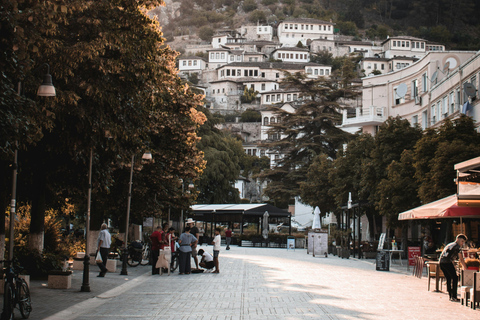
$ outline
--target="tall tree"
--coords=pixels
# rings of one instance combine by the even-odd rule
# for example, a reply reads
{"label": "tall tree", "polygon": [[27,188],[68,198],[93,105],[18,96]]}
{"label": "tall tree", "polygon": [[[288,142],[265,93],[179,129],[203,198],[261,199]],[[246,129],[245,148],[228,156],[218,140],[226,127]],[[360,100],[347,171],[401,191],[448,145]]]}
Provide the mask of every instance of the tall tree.
{"label": "tall tree", "polygon": [[265,172],[260,176],[270,182],[264,192],[271,198],[280,202],[291,199],[300,194],[300,182],[305,181],[308,169],[316,156],[324,154],[333,159],[335,158],[338,148],[346,141],[349,135],[336,126],[342,121],[340,111],[343,107],[339,100],[354,98],[357,94],[348,83],[344,83],[342,78],[333,77],[327,78],[309,79],[306,75],[298,73],[292,75],[288,73],[283,83],[286,88],[298,90],[301,99],[292,105],[296,111],[290,112],[275,106],[270,107],[281,121],[271,125],[270,133],[275,134],[281,138],[279,140],[266,143],[265,147],[281,156],[275,167]]}

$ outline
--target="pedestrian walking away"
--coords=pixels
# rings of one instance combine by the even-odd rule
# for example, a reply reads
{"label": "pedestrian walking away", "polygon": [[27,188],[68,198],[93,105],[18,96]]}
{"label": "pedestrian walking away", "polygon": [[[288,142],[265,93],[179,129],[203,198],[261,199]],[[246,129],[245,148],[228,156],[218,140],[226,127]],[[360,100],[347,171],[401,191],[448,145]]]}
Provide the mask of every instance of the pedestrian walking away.
{"label": "pedestrian walking away", "polygon": [[190,234],[190,228],[188,225],[185,229],[185,232],[180,235],[178,242],[180,244],[179,253],[179,275],[186,274],[190,274],[191,270],[191,261],[192,247],[196,245],[198,241],[197,238]]}
{"label": "pedestrian walking away", "polygon": [[455,241],[446,245],[441,254],[439,261],[440,267],[444,274],[446,279],[447,284],[447,288],[450,297],[450,301],[458,302],[459,300],[457,296],[458,277],[455,269],[454,260],[458,257],[463,269],[467,269],[466,265],[464,261],[463,256],[461,249],[467,240],[466,236],[462,234],[458,234]]}
{"label": "pedestrian walking away", "polygon": [[100,254],[102,258],[102,263],[97,263],[100,269],[100,274],[96,277],[104,277],[107,271],[108,271],[106,267],[107,263],[108,255],[110,250],[111,242],[111,236],[108,230],[107,224],[103,223],[101,226],[101,230],[98,237],[97,242],[97,252],[100,252]]}
{"label": "pedestrian walking away", "polygon": [[221,230],[220,228],[216,228],[215,231],[215,237],[213,242],[211,243],[214,245],[213,250],[214,256],[213,254],[215,269],[213,272],[214,273],[219,273],[219,261],[218,259],[220,250],[221,242],[221,238],[220,234]]}
{"label": "pedestrian walking away", "polygon": [[225,230],[226,244],[226,250],[230,250],[230,248],[232,233],[233,233],[231,229],[230,230],[230,226],[228,226],[226,232]]}

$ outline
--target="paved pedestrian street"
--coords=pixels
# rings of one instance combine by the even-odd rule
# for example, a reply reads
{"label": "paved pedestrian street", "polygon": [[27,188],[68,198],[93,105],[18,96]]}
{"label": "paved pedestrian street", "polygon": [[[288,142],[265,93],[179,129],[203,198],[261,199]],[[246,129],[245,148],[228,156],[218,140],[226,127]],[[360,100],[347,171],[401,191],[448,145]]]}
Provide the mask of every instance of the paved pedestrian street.
{"label": "paved pedestrian street", "polygon": [[[418,279],[403,267],[394,265],[390,272],[375,271],[374,260],[341,259],[335,256],[324,257],[308,255],[304,249],[289,251],[285,249],[259,248],[245,248],[233,246],[231,251],[220,251],[220,274],[211,273],[182,275],[174,273],[169,276],[150,275],[150,266],[129,269],[136,273],[128,281],[118,274],[107,274],[107,278],[91,278],[92,294],[79,293],[77,288],[61,291],[43,288],[43,297],[38,297],[39,291],[33,290],[34,309],[30,319],[75,319],[79,320],[104,319],[160,319],[185,320],[190,319],[211,320],[298,319],[480,319],[480,311],[449,301],[447,293],[427,292],[427,278]],[[59,310],[59,306],[68,301],[69,295],[78,300]],[[55,310],[49,309],[48,304],[55,305],[55,295],[59,296]],[[77,299],[83,295],[89,295],[82,302]],[[102,291],[102,280],[106,285]],[[212,247],[203,247],[210,251]]]}

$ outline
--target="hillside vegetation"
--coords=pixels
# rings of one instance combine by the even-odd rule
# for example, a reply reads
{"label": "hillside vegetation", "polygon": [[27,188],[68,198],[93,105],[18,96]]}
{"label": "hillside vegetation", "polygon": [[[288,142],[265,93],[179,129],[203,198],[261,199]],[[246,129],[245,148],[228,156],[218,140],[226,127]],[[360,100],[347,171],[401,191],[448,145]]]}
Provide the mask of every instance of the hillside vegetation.
{"label": "hillside vegetation", "polygon": [[246,23],[275,25],[280,21],[288,17],[303,18],[313,18],[323,20],[332,20],[336,25],[336,31],[340,34],[355,36],[359,39],[363,38],[372,39],[383,39],[388,35],[406,35],[418,37],[431,41],[445,43],[449,49],[461,49],[478,50],[480,43],[480,24],[475,14],[480,8],[480,1],[475,0],[319,0],[177,0],[172,2],[168,0],[165,7],[155,9],[154,13],[158,15],[167,40],[172,40],[174,36],[196,35],[206,41],[215,30],[221,28],[237,28]]}

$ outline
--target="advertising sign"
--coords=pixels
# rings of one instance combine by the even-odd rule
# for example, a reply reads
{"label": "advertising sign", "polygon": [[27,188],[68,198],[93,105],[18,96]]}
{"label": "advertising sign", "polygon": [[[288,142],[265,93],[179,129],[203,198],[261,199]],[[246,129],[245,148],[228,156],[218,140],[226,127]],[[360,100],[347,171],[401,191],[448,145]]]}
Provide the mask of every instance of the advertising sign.
{"label": "advertising sign", "polygon": [[408,247],[408,265],[410,266],[414,266],[415,264],[415,257],[420,256],[421,256],[421,247],[419,246],[415,246],[413,247]]}

